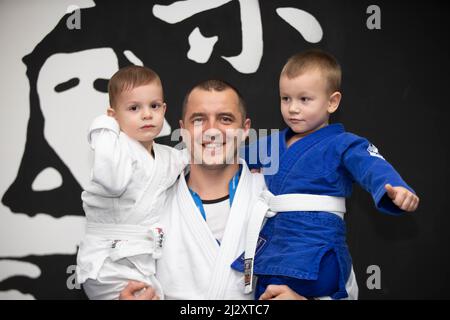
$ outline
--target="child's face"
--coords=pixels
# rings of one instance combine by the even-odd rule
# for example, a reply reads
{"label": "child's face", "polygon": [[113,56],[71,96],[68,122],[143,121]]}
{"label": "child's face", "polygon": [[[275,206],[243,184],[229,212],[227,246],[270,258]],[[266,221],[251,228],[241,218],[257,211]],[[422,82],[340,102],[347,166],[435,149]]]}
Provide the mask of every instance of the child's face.
{"label": "child's face", "polygon": [[286,123],[293,131],[301,136],[304,136],[321,128],[328,124],[329,114],[333,112],[337,109],[340,99],[340,93],[336,92],[329,96],[327,89],[327,83],[326,79],[319,70],[309,70],[294,78],[289,78],[283,74],[280,78],[280,88],[281,110],[283,118]]}
{"label": "child's face", "polygon": [[145,146],[148,147],[161,130],[164,122],[164,117],[166,106],[163,100],[163,94],[161,86],[157,83],[150,83],[123,92],[118,96],[116,105],[114,109],[109,109],[109,113],[117,120],[122,131],[132,138],[140,142]]}

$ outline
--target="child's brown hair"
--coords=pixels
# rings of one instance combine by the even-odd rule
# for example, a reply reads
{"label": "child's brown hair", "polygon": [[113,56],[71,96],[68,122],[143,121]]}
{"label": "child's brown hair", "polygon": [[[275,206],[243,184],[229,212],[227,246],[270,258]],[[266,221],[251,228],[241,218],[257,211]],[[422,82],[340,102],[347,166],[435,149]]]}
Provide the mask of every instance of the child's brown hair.
{"label": "child's brown hair", "polygon": [[109,82],[108,87],[109,99],[110,105],[113,109],[115,107],[117,100],[117,96],[124,91],[133,89],[133,88],[155,82],[158,85],[162,86],[160,78],[156,72],[149,68],[135,65],[131,65],[120,69],[112,76]]}

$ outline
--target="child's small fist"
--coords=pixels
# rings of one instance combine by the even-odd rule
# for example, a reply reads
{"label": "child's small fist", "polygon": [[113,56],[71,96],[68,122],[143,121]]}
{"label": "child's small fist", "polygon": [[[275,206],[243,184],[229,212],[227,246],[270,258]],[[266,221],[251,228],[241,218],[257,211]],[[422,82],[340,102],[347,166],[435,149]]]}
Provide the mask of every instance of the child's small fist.
{"label": "child's small fist", "polygon": [[416,210],[418,206],[419,202],[419,198],[413,193],[407,189],[401,186],[395,187],[387,183],[385,186],[386,193],[396,206],[403,210],[408,212],[412,212]]}

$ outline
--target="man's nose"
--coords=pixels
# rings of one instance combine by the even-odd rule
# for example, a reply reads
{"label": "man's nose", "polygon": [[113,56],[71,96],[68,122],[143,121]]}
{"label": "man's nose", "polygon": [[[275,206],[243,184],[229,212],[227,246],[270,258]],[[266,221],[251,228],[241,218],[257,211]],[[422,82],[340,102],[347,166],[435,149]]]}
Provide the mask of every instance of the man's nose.
{"label": "man's nose", "polygon": [[206,141],[221,141],[222,137],[222,133],[218,128],[212,127],[208,127],[210,128],[205,129],[203,133],[203,139]]}
{"label": "man's nose", "polygon": [[221,130],[221,125],[220,120],[215,118],[216,117],[210,117],[206,120],[205,121],[203,126],[203,130],[204,132],[211,129],[214,131],[215,130],[220,132]]}

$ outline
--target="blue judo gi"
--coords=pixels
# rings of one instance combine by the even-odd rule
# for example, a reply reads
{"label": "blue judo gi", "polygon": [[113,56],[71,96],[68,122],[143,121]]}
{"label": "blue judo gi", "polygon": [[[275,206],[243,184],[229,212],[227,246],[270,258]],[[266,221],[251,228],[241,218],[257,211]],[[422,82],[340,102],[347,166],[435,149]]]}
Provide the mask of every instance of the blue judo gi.
{"label": "blue judo gi", "polygon": [[[403,213],[386,194],[385,185],[402,186],[414,192],[403,180],[393,167],[379,154],[377,149],[366,139],[345,131],[343,124],[333,124],[320,129],[297,141],[287,148],[286,141],[295,134],[289,127],[277,134],[266,137],[266,141],[258,141],[250,145],[244,155],[248,164],[249,152],[255,152],[262,142],[267,144],[268,151],[276,140],[279,145],[279,157],[267,155],[273,161],[279,161],[279,169],[274,175],[264,175],[268,188],[274,195],[289,194],[307,194],[349,197],[352,190],[352,184],[356,181],[371,194],[377,209],[385,213],[397,215]],[[255,292],[257,300],[269,284],[285,284],[303,296],[312,297],[331,296],[334,300],[347,297],[345,286],[351,270],[352,261],[346,242],[346,229],[344,220],[330,212],[282,212],[267,220],[260,233],[254,264],[254,274],[258,276]],[[231,264],[233,269],[244,271],[244,254]],[[268,163],[267,158],[255,164],[249,164],[250,168],[264,167],[261,163]]]}

